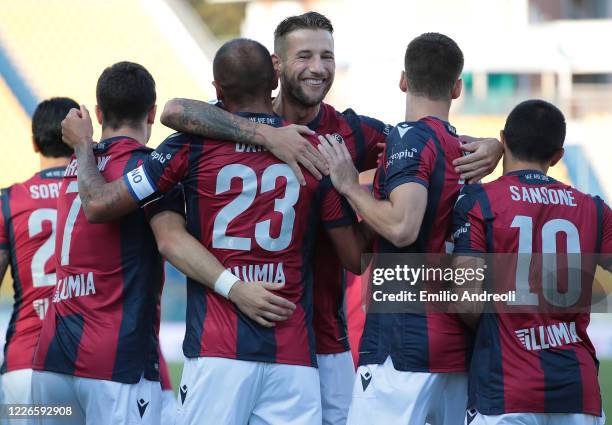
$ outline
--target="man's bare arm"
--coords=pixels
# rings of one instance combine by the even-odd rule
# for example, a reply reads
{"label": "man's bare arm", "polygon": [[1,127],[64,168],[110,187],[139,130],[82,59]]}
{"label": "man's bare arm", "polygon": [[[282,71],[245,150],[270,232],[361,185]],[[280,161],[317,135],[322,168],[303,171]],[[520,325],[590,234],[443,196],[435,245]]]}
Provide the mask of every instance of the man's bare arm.
{"label": "man's bare arm", "polygon": [[[185,219],[179,214],[172,211],[164,211],[157,214],[151,219],[150,224],[156,239],[159,252],[172,264],[179,270],[191,278],[214,290],[214,284],[225,269],[213,254],[209,251],[185,229]],[[258,282],[246,283],[237,279],[229,292],[229,299],[244,313],[253,320],[265,327],[273,327],[275,322],[285,320],[293,313],[295,305],[289,301],[270,292],[281,287],[270,283]]]}
{"label": "man's bare arm", "polygon": [[2,282],[5,274],[9,264],[9,251],[4,249],[0,249],[0,285]]}
{"label": "man's bare arm", "polygon": [[[454,312],[458,314],[461,320],[471,329],[475,330],[477,326],[484,309],[484,303],[478,301],[457,301],[453,307]],[[484,258],[465,255],[456,255],[453,259],[453,268],[458,269],[462,268],[473,270],[485,268],[485,262]],[[467,279],[463,285],[454,285],[453,291],[456,293],[463,291],[468,291],[472,294],[481,294],[483,290],[483,281],[474,276],[474,279]],[[458,294],[458,299],[461,300],[462,298],[461,294]]]}
{"label": "man's bare arm", "polygon": [[353,208],[373,230],[398,247],[403,247],[411,244],[416,240],[421,226],[427,203],[427,188],[417,183],[405,183],[395,188],[391,193],[388,200],[378,200],[360,186],[358,178],[358,173],[354,166],[349,152],[345,145],[328,139],[321,138],[322,142],[319,149],[329,163],[332,182],[338,191],[345,196]]}
{"label": "man's bare arm", "polygon": [[93,143],[92,137],[93,129],[88,110],[82,105],[80,111],[72,108],[62,123],[62,134],[64,142],[73,147],[77,162],[78,187],[83,209],[88,221],[94,223],[103,222],[115,219],[138,208],[138,204],[131,196],[125,183],[121,178],[108,184],[98,169],[92,147]]}
{"label": "man's bare arm", "polygon": [[291,167],[301,184],[306,184],[299,164],[306,168],[317,180],[322,177],[321,173],[327,174],[327,165],[318,151],[301,135],[311,135],[315,134],[308,127],[295,125],[278,128],[256,123],[252,121],[227,112],[220,108],[205,102],[195,100],[178,98],[167,101],[161,116],[161,122],[174,130],[198,135],[204,137],[241,143],[263,146],[279,159]]}

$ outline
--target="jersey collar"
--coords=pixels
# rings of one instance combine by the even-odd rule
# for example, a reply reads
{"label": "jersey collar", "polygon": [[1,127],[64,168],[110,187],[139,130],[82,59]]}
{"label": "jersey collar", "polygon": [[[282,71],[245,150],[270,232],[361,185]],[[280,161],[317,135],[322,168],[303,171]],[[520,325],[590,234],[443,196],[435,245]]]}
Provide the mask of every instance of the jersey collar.
{"label": "jersey collar", "polygon": [[250,120],[255,122],[270,125],[276,127],[282,127],[282,119],[278,116],[274,114],[257,113],[245,112],[237,112],[234,114],[244,118],[250,119]]}
{"label": "jersey collar", "polygon": [[532,174],[545,175],[541,170],[523,169],[525,170],[518,170],[510,172],[505,174],[507,176],[520,176],[528,174]]}
{"label": "jersey collar", "polygon": [[315,118],[307,124],[307,126],[310,130],[316,131],[320,124],[323,116],[324,110],[324,105],[325,104],[321,103],[319,109],[319,110]]}
{"label": "jersey collar", "polygon": [[63,178],[66,167],[62,166],[59,167],[55,167],[47,168],[42,170],[38,173],[40,177],[41,178],[45,179],[50,178]]}

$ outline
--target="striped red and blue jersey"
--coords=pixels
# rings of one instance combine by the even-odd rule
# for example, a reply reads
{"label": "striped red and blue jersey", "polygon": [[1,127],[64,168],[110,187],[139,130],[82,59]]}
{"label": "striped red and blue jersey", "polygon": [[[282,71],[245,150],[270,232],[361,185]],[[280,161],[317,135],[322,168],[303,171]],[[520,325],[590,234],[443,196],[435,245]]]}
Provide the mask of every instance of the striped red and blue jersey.
{"label": "striped red and blue jersey", "polygon": [[[125,176],[125,181],[136,200],[144,203],[152,196],[166,191],[181,181],[185,192],[188,232],[197,239],[231,272],[245,282],[264,281],[282,284],[282,288],[274,293],[292,301],[298,307],[287,320],[277,323],[274,328],[264,328],[244,315],[233,303],[194,280],[187,279],[187,320],[183,351],[186,357],[215,357],[310,366],[316,365],[314,332],[312,326],[312,259],[318,224],[321,220],[327,228],[348,225],[355,221],[350,208],[332,187],[329,178],[318,181],[306,173],[307,185],[301,186],[288,165],[280,162],[263,148],[223,141],[210,140],[178,133],[165,140],[137,170]],[[270,114],[240,114],[254,121],[278,127],[284,124],[279,118]]]}
{"label": "striped red and blue jersey", "polygon": [[[376,240],[375,253],[444,253],[450,236],[452,210],[461,186],[460,177],[452,165],[452,161],[462,155],[460,147],[461,143],[453,127],[448,123],[433,117],[427,117],[415,122],[406,122],[398,124],[389,136],[384,152],[384,158],[376,173],[374,183],[374,194],[379,199],[388,199],[394,189],[404,184],[416,183],[424,186],[428,192],[427,205],[417,239],[412,245],[402,248],[395,247],[392,243],[380,236]],[[419,372],[453,372],[466,370],[469,353],[469,339],[467,331],[456,315],[429,312],[425,314],[400,313],[388,314],[368,313],[360,346],[359,365],[382,364],[389,355],[397,370]]]}
{"label": "striped red and blue jersey", "polygon": [[8,326],[4,351],[4,361],[1,369],[2,373],[32,368],[33,357],[44,317],[46,313],[56,280],[54,256],[57,215],[56,209],[64,167],[44,169],[25,182],[13,185],[0,191],[0,250],[8,251],[13,283],[14,297],[13,311]]}
{"label": "striped red and blue jersey", "polygon": [[[506,413],[581,413],[600,416],[602,407],[598,379],[598,362],[594,348],[587,333],[594,267],[594,254],[606,252],[608,263],[612,252],[612,211],[599,197],[591,197],[538,171],[524,170],[509,173],[488,184],[465,186],[455,207],[453,222],[455,238],[454,252],[459,254],[506,253],[514,254],[511,267],[504,267],[504,273],[491,271],[497,288],[516,290],[517,306],[530,305],[529,311],[511,312],[512,306],[495,304],[495,313],[483,313],[477,329],[470,374],[470,404],[483,414],[494,415]],[[574,254],[574,258],[581,258],[578,270],[590,269],[582,279],[582,286],[579,290],[588,302],[579,309],[551,309],[545,295],[553,292],[543,290],[542,253],[555,256],[559,262],[564,261],[555,254]],[[561,285],[561,272],[551,282],[551,291],[562,293],[569,291],[567,273],[563,279],[566,283]],[[564,256],[568,265],[570,256]]]}
{"label": "striped red and blue jersey", "polygon": [[[44,321],[39,343],[34,360],[34,369],[90,378],[133,384],[138,382],[142,376],[150,380],[159,380],[158,350],[159,315],[157,311],[163,284],[163,262],[160,256],[144,210],[138,210],[119,219],[104,224],[90,224],[84,214],[78,192],[76,160],[74,156],[63,179],[58,203],[57,236],[55,246],[55,257],[57,280],[48,313]],[[152,151],[133,139],[125,137],[113,137],[95,145],[94,150],[98,168],[107,181],[119,178],[139,165]],[[152,213],[171,208],[179,213],[184,206],[177,200],[164,199],[150,206]]]}
{"label": "striped red and blue jersey", "polygon": [[[321,228],[317,237],[316,245],[314,283],[314,315],[313,320],[318,354],[331,354],[343,352],[349,350],[346,315],[345,311],[346,273],[338,256],[326,232]],[[384,143],[391,127],[375,119],[365,116],[356,114],[353,110],[349,109],[341,113],[337,111],[330,105],[323,103],[317,116],[307,127],[320,134],[332,134],[336,139],[345,143],[358,170],[363,171],[376,168],[379,151],[377,144]]]}

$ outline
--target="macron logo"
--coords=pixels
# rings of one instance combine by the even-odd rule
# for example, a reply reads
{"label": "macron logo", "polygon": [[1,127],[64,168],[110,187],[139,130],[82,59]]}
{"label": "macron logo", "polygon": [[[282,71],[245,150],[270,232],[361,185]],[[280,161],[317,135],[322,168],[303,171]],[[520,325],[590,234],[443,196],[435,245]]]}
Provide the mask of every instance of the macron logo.
{"label": "macron logo", "polygon": [[397,127],[400,138],[403,138],[406,133],[411,129],[414,127],[404,124],[402,124]]}
{"label": "macron logo", "polygon": [[149,403],[142,398],[137,401],[139,413],[141,418],[143,418],[144,414]]}
{"label": "macron logo", "polygon": [[577,335],[575,322],[566,323],[562,322],[561,323],[545,326],[538,326],[514,331],[517,337],[526,350],[531,351],[538,351],[583,341]]}

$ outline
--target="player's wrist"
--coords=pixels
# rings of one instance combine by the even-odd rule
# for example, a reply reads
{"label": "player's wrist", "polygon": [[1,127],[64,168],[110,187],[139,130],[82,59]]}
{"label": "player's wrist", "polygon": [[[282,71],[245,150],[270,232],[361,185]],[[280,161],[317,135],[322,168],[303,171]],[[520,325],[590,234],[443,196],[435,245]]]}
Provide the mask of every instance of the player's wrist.
{"label": "player's wrist", "polygon": [[226,299],[230,299],[230,292],[239,281],[240,283],[240,279],[227,270],[224,270],[217,279],[214,283],[213,287],[215,292],[221,295]]}
{"label": "player's wrist", "polygon": [[344,196],[348,198],[352,198],[357,192],[361,190],[361,188],[358,181],[352,181],[349,180],[345,181],[337,188],[339,193]]}
{"label": "player's wrist", "polygon": [[257,123],[255,129],[255,138],[254,142],[258,145],[263,147],[270,151],[274,146],[274,133],[277,129],[271,126],[263,124]]}
{"label": "player's wrist", "polygon": [[89,136],[84,136],[77,139],[72,143],[73,149],[76,152],[91,149],[91,146],[94,142],[92,137],[88,135]]}

